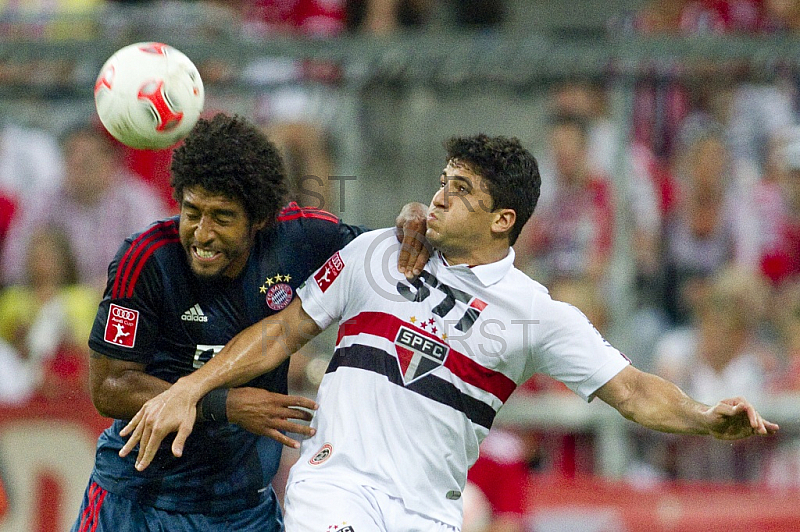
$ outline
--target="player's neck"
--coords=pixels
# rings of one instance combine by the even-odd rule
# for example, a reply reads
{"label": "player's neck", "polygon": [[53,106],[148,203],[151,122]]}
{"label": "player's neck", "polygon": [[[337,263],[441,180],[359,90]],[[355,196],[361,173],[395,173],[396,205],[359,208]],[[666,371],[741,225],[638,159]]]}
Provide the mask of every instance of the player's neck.
{"label": "player's neck", "polygon": [[502,247],[496,246],[470,250],[467,252],[461,253],[452,251],[442,251],[442,256],[448,266],[463,265],[471,267],[497,262],[505,258],[509,254],[509,246]]}

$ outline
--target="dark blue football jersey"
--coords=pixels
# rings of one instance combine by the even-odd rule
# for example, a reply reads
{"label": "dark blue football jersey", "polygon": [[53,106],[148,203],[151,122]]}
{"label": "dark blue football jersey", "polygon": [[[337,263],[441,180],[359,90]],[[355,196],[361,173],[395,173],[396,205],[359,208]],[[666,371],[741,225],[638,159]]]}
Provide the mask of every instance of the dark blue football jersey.
{"label": "dark blue football jersey", "polygon": [[[109,267],[108,281],[89,340],[90,349],[108,357],[145,364],[146,372],[171,383],[200,367],[241,330],[286,307],[295,296],[297,287],[332,255],[364,230],[341,223],[336,217],[321,210],[302,208],[292,204],[282,211],[276,224],[260,232],[243,273],[236,279],[198,280],[191,271],[179,239],[177,216],[157,223],[126,240]],[[282,445],[269,438],[256,436],[231,423],[198,422],[187,441],[182,458],[175,458],[170,451],[171,437],[163,443],[152,464],[143,473],[134,470],[136,451],[121,459],[117,454],[126,441],[118,435],[127,421],[117,420],[99,437],[93,480],[108,491],[161,509],[183,512],[225,512],[254,505],[277,471]],[[288,359],[281,367],[248,383],[274,392],[287,393]]]}

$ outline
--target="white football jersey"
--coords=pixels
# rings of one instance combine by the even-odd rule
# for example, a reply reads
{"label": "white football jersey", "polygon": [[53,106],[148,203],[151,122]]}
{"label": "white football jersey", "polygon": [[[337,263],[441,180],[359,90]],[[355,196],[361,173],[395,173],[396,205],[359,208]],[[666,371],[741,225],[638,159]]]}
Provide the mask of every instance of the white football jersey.
{"label": "white football jersey", "polygon": [[335,321],[340,325],[335,353],[318,390],[319,406],[312,423],[318,432],[302,444],[300,459],[291,472],[289,482],[314,479],[368,485],[402,499],[408,509],[459,528],[462,521],[462,496],[468,469],[478,457],[479,444],[488,433],[496,414],[516,386],[537,372],[549,375],[564,383],[585,400],[630,362],[606,341],[579,310],[568,304],[552,300],[544,287],[513,267],[514,251],[498,262],[470,268],[464,265],[448,266],[442,256],[435,252],[419,279],[409,283],[396,269],[399,246],[393,229],[364,233],[327,261],[298,291],[304,309],[322,329]]}

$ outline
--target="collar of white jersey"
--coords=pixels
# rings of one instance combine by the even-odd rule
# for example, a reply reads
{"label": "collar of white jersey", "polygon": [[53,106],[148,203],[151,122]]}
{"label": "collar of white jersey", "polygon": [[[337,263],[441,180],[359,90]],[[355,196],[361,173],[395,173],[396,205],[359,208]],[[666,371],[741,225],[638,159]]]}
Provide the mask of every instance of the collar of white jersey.
{"label": "collar of white jersey", "polygon": [[515,250],[509,246],[507,255],[501,260],[491,263],[474,266],[469,266],[465,264],[450,265],[442,254],[437,250],[436,255],[443,266],[453,270],[461,270],[469,272],[476,276],[481,283],[485,286],[489,286],[494,284],[501,280],[512,268],[515,260]]}

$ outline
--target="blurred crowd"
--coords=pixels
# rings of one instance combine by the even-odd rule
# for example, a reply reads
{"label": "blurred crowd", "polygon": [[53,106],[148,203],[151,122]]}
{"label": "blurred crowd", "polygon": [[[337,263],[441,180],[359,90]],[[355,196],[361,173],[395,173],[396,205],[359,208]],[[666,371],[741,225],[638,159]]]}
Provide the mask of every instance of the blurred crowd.
{"label": "blurred crowd", "polygon": [[[635,84],[630,131],[611,118],[607,79],[572,78],[555,84],[549,93],[545,151],[538,153],[544,183],[539,206],[516,245],[518,267],[547,286],[554,297],[578,306],[603,334],[626,328],[636,331],[628,355],[635,365],[674,381],[696,399],[707,402],[733,395],[746,395],[753,403],[775,394],[800,392],[800,72],[776,59],[772,73],[752,72],[734,61],[684,64],[654,61]],[[169,188],[169,150],[143,153],[118,144],[89,117],[57,133],[23,127],[8,120],[0,130],[0,403],[19,405],[32,400],[60,400],[87,395],[88,335],[105,281],[107,264],[126,236],[177,210]],[[323,39],[354,31],[379,36],[423,26],[444,12],[461,28],[501,29],[506,11],[504,1],[370,0],[243,0],[203,2],[204,8],[226,23],[207,29],[211,36],[223,26],[249,38],[285,34]],[[265,61],[250,65],[245,75],[255,80],[284,80],[257,98],[252,113],[284,151],[293,184],[293,200],[316,207],[332,204],[326,182],[307,177],[332,175],[334,162],[327,102],[336,98],[342,73],[336,63]],[[522,432],[502,429],[492,431],[472,472],[468,511],[476,514],[473,531],[488,529],[480,515],[494,514],[493,531],[521,531],[526,486],[533,474],[591,475],[591,436]],[[800,450],[792,439],[776,439],[769,452],[751,452],[747,445],[657,435],[636,432],[637,456],[630,475],[640,480],[694,479],[800,486]],[[695,35],[800,36],[800,0],[650,0],[634,11],[607,21],[612,36],[686,36]],[[312,346],[293,361],[292,386],[296,392],[312,394],[325,368],[326,349]],[[613,322],[614,274],[621,255],[633,261],[632,311],[623,324]],[[516,394],[564,393],[563,385],[536,377]],[[223,83],[231,74],[226,64],[200,64],[204,80]],[[89,0],[63,3],[78,12],[109,5],[162,3]],[[24,8],[47,10],[58,3],[32,2]],[[5,68],[4,80],[16,74]]]}

